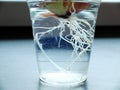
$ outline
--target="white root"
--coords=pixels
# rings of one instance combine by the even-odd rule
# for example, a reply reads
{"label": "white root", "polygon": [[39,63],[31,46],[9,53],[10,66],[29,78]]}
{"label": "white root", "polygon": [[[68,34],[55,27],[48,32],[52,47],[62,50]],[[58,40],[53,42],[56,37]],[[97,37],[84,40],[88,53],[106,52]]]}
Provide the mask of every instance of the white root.
{"label": "white root", "polygon": [[36,33],[35,39],[38,45],[42,52],[49,61],[59,70],[63,72],[63,71],[67,71],[58,65],[50,58],[49,57],[46,53],[42,47],[42,44],[40,43],[38,37],[39,39],[39,35],[40,34]]}
{"label": "white root", "polygon": [[[81,19],[77,18],[75,14],[76,11],[74,7],[74,3],[72,3],[72,5],[71,9],[73,9],[73,11],[74,12],[70,11],[71,15],[68,19],[57,18],[59,21],[59,25],[52,27],[36,27],[33,29],[37,28],[42,29],[47,29],[46,31],[37,33],[36,32],[35,39],[38,45],[42,52],[45,56],[51,63],[52,64],[59,70],[62,71],[66,71],[70,70],[70,69],[77,59],[80,59],[80,56],[86,52],[87,51],[88,51],[91,46],[93,37],[94,37],[94,23],[93,26],[90,25],[88,21]],[[62,40],[63,40],[72,45],[73,49],[72,54],[71,52],[71,57],[72,59],[75,54],[77,57],[71,61],[71,62],[67,67],[66,69],[63,68],[56,64],[46,53],[42,47],[42,43],[39,42],[41,41],[38,41],[42,38],[41,37],[48,33],[50,33],[54,31],[55,30],[57,29],[61,31],[59,31],[59,36],[60,38],[58,44],[58,48],[60,48],[61,39]],[[66,26],[68,29],[69,27],[69,32],[70,32],[69,34],[64,36],[63,34],[65,31]],[[87,26],[88,27],[87,30],[84,28],[82,28]],[[71,38],[68,37],[71,36]],[[85,46],[86,44],[86,48]]]}
{"label": "white root", "polygon": [[[94,25],[92,26],[85,20],[77,18],[75,15],[72,15],[67,19],[58,18],[59,22],[59,25],[52,27],[36,27],[34,28],[47,29],[46,31],[42,32],[37,32],[34,38],[35,38],[36,41],[39,47],[45,56],[58,70],[62,71],[66,71],[70,70],[70,69],[75,62],[75,61],[79,59],[79,60],[83,61],[80,58],[82,54],[83,54],[91,48],[92,41],[94,36]],[[42,47],[42,43],[40,43],[39,39],[40,41],[41,37],[48,33],[50,33],[54,31],[55,30],[60,30],[59,35],[60,38],[58,44],[58,48],[60,48],[60,44],[61,40],[63,40],[67,42],[72,45],[73,49],[72,53],[71,54],[71,58],[73,59],[69,65],[68,65],[66,69],[63,68],[58,65],[50,58],[49,57],[46,53]],[[69,28],[69,32],[70,32],[68,35],[64,36],[63,34],[65,31],[65,27]],[[88,26],[86,27],[90,29],[86,29],[82,27],[84,27]],[[74,58],[75,54],[78,57]],[[70,36],[71,36],[71,38],[67,38]]]}

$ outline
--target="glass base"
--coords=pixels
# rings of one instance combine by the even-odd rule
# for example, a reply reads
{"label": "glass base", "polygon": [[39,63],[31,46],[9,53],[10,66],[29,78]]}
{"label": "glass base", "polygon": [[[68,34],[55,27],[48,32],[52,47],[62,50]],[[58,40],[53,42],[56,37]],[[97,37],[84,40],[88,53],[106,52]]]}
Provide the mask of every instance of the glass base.
{"label": "glass base", "polygon": [[44,83],[49,84],[47,85],[51,85],[66,86],[74,86],[83,85],[87,78],[86,75],[84,75],[76,73],[71,73],[61,72],[59,73],[49,73],[41,74],[40,76],[40,80]]}

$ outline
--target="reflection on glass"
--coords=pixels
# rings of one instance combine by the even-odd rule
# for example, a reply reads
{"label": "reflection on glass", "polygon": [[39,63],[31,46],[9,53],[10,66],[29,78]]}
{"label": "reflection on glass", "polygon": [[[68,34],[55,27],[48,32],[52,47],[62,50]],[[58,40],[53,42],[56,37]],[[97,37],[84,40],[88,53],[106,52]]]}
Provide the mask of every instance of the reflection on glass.
{"label": "reflection on glass", "polygon": [[60,86],[62,87],[58,86],[49,86],[48,84],[44,83],[43,84],[40,80],[39,83],[38,90],[88,90],[87,86],[87,82],[85,82],[85,84],[80,86],[74,87],[69,87],[71,86],[67,87],[64,87]]}

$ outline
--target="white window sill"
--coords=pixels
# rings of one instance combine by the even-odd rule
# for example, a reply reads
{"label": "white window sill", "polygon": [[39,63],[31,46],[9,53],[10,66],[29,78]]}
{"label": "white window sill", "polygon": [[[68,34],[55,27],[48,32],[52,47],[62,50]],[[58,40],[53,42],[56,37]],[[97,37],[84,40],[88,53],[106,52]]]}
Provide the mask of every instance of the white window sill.
{"label": "white window sill", "polygon": [[[120,3],[120,0],[101,0],[103,4],[104,3]],[[27,0],[0,0],[0,2],[9,2],[7,1],[14,2],[25,2]]]}

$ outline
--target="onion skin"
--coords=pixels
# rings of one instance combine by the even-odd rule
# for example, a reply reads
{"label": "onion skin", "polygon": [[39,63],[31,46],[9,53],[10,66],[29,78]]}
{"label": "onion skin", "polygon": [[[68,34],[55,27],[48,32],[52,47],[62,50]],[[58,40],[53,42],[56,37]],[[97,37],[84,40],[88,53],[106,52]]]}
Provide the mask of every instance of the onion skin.
{"label": "onion skin", "polygon": [[[46,2],[45,7],[46,8],[57,16],[60,17],[64,18],[68,18],[72,13],[77,13],[81,11],[90,7],[90,3],[84,2],[71,2],[71,0],[58,0],[56,1],[50,2]],[[41,5],[40,3],[39,6]]]}

